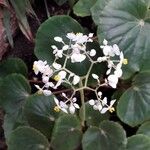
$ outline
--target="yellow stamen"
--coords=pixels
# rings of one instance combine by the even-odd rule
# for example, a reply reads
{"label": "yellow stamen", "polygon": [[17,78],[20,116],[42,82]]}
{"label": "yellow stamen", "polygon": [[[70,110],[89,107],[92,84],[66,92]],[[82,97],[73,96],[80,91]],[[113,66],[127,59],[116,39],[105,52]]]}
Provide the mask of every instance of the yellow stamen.
{"label": "yellow stamen", "polygon": [[128,64],[128,59],[123,59],[123,63],[124,65]]}
{"label": "yellow stamen", "polygon": [[60,80],[60,76],[59,75],[55,75],[54,78],[55,81],[59,81]]}
{"label": "yellow stamen", "polygon": [[55,112],[60,112],[60,108],[57,106],[55,106],[54,109]]}
{"label": "yellow stamen", "polygon": [[109,112],[113,113],[115,110],[114,106],[113,108],[112,106],[109,110]]}
{"label": "yellow stamen", "polygon": [[34,64],[32,69],[35,71],[37,70],[37,68]]}

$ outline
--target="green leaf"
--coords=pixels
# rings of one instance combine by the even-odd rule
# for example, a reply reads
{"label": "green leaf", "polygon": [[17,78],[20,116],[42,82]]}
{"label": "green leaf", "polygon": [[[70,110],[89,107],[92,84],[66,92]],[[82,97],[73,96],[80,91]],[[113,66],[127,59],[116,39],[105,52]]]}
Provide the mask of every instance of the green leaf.
{"label": "green leaf", "polygon": [[49,149],[49,145],[48,141],[45,136],[38,131],[33,128],[29,127],[20,127],[18,128],[12,132],[12,133],[9,140],[8,145],[8,150],[32,150],[30,149],[35,150],[47,150]]}
{"label": "green leaf", "polygon": [[7,142],[10,136],[10,135],[14,129],[15,129],[20,126],[28,125],[27,121],[22,111],[23,110],[18,110],[20,111],[17,111],[12,114],[5,114],[4,119],[3,130],[4,128],[4,133],[6,141]]}
{"label": "green leaf", "polygon": [[124,122],[131,126],[135,126],[149,119],[150,119],[150,100],[149,102],[150,96],[150,72],[142,72],[135,77],[133,81],[132,87],[129,88],[120,98],[119,102],[117,106],[117,113],[120,119]]}
{"label": "green leaf", "polygon": [[[102,121],[108,119],[109,118],[109,114],[108,113],[102,114],[98,111],[94,110],[92,106],[90,106],[87,102],[85,105],[85,117],[86,125],[89,126],[99,126]],[[80,118],[82,118],[82,112],[83,110],[81,106],[80,113]]]}
{"label": "green leaf", "polygon": [[146,135],[150,137],[150,121],[146,121],[148,122],[143,123],[139,128],[137,132],[137,134],[142,134]]}
{"label": "green leaf", "polygon": [[86,16],[90,16],[91,15],[90,8],[95,4],[96,0],[80,0],[74,5],[73,9],[74,13],[78,16],[85,17]]}
{"label": "green leaf", "polygon": [[[148,0],[112,0],[101,10],[103,11],[99,14],[95,12],[95,13],[99,19],[98,23],[99,25],[97,33],[99,38],[100,43],[104,38],[108,40],[109,42],[118,44],[120,48],[124,53],[125,56],[128,60],[129,64],[125,66],[124,67],[124,71],[123,78],[127,79],[128,78],[132,76],[135,72],[139,72],[143,67],[143,65],[145,65],[149,64],[150,58],[149,60],[150,55],[149,51],[150,43],[150,37],[149,39],[150,31],[150,11],[149,7],[150,5]],[[147,64],[144,63],[146,62]]]}
{"label": "green leaf", "polygon": [[30,28],[27,18],[26,13],[26,8],[28,5],[28,4],[26,0],[20,0],[22,1],[18,0],[10,0],[11,3],[15,11],[17,19],[18,19],[19,26],[24,35],[30,40],[33,41],[33,38]]}
{"label": "green leaf", "polygon": [[43,134],[49,138],[50,138],[54,124],[55,121],[59,114],[60,113],[55,112],[54,110],[55,104],[53,98],[53,96],[35,95],[29,96],[24,107],[24,111],[29,124],[31,126],[37,129],[43,133]]}
{"label": "green leaf", "polygon": [[52,136],[51,145],[54,150],[71,150],[75,149],[80,145],[81,139],[82,134],[81,129],[80,123],[76,116],[70,115],[65,115],[60,117],[59,117],[55,124]]}
{"label": "green leaf", "polygon": [[7,114],[11,114],[21,109],[24,104],[25,101],[31,91],[30,86],[27,80],[22,75],[18,74],[13,74],[9,75],[4,78],[2,83],[0,87],[0,106],[1,104]]}
{"label": "green leaf", "polygon": [[94,127],[88,128],[88,129],[83,136],[82,144],[83,150],[111,150],[109,149],[118,150],[122,150],[124,149],[127,142],[126,137],[125,131],[123,130],[122,126],[121,126],[117,123],[110,121],[103,121],[100,125],[100,127]]}
{"label": "green leaf", "polygon": [[149,150],[150,148],[150,138],[144,135],[135,135],[130,137],[129,136],[126,150]]}
{"label": "green leaf", "polygon": [[103,9],[105,8],[110,0],[97,0],[95,4],[92,6],[91,11],[92,18],[95,24],[98,25],[100,24],[100,20],[101,18],[100,17],[102,14]]}
{"label": "green leaf", "polygon": [[[55,57],[53,54],[53,50],[51,47],[51,45],[56,45],[59,47],[63,45],[59,43],[55,41],[54,42],[54,37],[58,36],[63,38],[64,42],[69,43],[69,41],[66,37],[66,34],[72,32],[78,33],[79,32],[83,32],[83,28],[80,25],[80,24],[70,17],[68,16],[63,15],[61,16],[55,16],[50,18],[43,23],[38,30],[36,37],[35,48],[35,55],[39,58],[37,59],[46,60],[51,65],[53,62],[55,58]],[[70,61],[68,61],[67,66],[68,69],[78,74],[79,75],[84,75],[86,74],[90,64],[89,61],[85,61],[82,63],[70,63]],[[64,59],[60,59],[60,64],[64,63]]]}
{"label": "green leaf", "polygon": [[27,71],[28,73],[26,64],[20,59],[18,58],[8,58],[8,59],[1,62],[0,65],[0,77],[4,77],[12,73],[19,73],[25,76],[26,78],[27,76]]}

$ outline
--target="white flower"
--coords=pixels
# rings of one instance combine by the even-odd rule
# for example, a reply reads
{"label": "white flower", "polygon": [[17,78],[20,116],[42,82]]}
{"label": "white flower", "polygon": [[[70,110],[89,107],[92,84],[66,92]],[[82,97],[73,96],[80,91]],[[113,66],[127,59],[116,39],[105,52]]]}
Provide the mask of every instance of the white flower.
{"label": "white flower", "polygon": [[120,50],[117,44],[114,44],[113,47],[113,52],[116,53],[114,54],[119,56],[120,54]]}
{"label": "white flower", "polygon": [[107,107],[103,107],[101,111],[102,114],[106,113],[109,109],[110,112],[113,112],[115,109],[112,107],[116,100],[111,100],[110,104],[111,105]]}
{"label": "white flower", "polygon": [[76,75],[74,75],[73,80],[73,85],[75,85],[79,83],[80,79],[80,77]]}
{"label": "white flower", "polygon": [[94,79],[98,80],[99,78],[99,76],[93,73],[92,76]]}
{"label": "white flower", "polygon": [[86,58],[87,57],[83,54],[82,54],[78,53],[80,54],[74,53],[71,55],[71,62],[73,63],[77,62],[81,62],[85,60]]}
{"label": "white flower", "polygon": [[115,69],[117,70],[114,71],[114,75],[118,77],[119,79],[121,77],[123,73],[121,68],[119,67]]}
{"label": "white flower", "polygon": [[109,75],[107,79],[108,79],[108,83],[111,87],[116,88],[118,81],[118,77],[117,76],[113,74],[114,75]]}
{"label": "white flower", "polygon": [[103,57],[98,57],[97,60],[98,62],[102,62],[107,60],[107,57],[105,56]]}
{"label": "white flower", "polygon": [[101,111],[102,107],[101,102],[99,100],[95,100],[91,99],[89,102],[90,105],[94,107],[93,108],[94,110],[98,110]]}
{"label": "white flower", "polygon": [[37,60],[39,61],[34,61],[33,68],[34,71],[36,75],[40,72],[43,73],[45,70],[45,66],[47,65],[47,61],[42,62],[44,61],[41,60]]}
{"label": "white flower", "polygon": [[62,67],[61,64],[59,64],[55,62],[55,63],[52,64],[53,67],[57,70],[58,70]]}
{"label": "white flower", "polygon": [[69,46],[70,45],[64,45],[62,48],[62,50],[65,50],[63,51],[68,50]]}
{"label": "white flower", "polygon": [[57,106],[53,109],[57,112],[59,112],[61,110],[66,113],[68,113],[67,108],[68,110],[68,106],[66,105],[67,104],[62,101],[58,102],[60,101],[58,99],[54,97],[54,101],[56,104]]}
{"label": "white flower", "polygon": [[73,33],[67,33],[66,37],[71,40],[75,39],[76,35]]}
{"label": "white flower", "polygon": [[108,45],[108,41],[104,39],[103,44],[105,45],[100,46],[103,50],[103,54],[106,56],[115,57],[113,56],[118,55],[119,57],[120,53],[120,50],[117,44],[115,44],[112,46]]}
{"label": "white flower", "polygon": [[49,96],[53,93],[49,90],[43,90],[43,94],[46,96]]}
{"label": "white flower", "polygon": [[63,42],[62,38],[57,36],[53,38],[55,39],[54,40],[58,42]]}
{"label": "white flower", "polygon": [[54,78],[55,81],[57,81],[56,85],[52,88],[57,89],[58,85],[59,87],[63,81],[63,79],[65,79],[67,74],[66,71],[60,71]]}
{"label": "white flower", "polygon": [[96,55],[96,50],[95,49],[91,49],[90,53],[88,54],[92,57]]}
{"label": "white flower", "polygon": [[69,111],[72,115],[73,114],[75,113],[75,110],[80,108],[78,104],[76,102],[77,100],[75,96],[72,100],[71,104],[70,102]]}
{"label": "white flower", "polygon": [[46,82],[44,86],[47,88],[51,87],[52,89],[54,87],[54,83],[50,82],[47,82],[47,84]]}
{"label": "white flower", "polygon": [[58,76],[61,78],[59,79],[64,79],[65,78],[67,74],[66,71],[60,71],[58,74]]}
{"label": "white flower", "polygon": [[43,75],[42,78],[43,83],[45,83],[49,82],[49,77],[45,75]]}

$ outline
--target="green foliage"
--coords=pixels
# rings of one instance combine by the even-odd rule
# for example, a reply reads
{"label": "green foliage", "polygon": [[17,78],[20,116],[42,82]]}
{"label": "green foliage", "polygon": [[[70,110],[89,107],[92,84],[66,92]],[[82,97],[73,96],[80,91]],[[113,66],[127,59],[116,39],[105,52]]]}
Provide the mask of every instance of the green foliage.
{"label": "green foliage", "polygon": [[146,121],[148,122],[143,123],[139,128],[137,132],[137,134],[142,134],[146,135],[150,137],[150,121]]}
{"label": "green foliage", "polygon": [[54,125],[54,123],[59,114],[54,111],[55,104],[54,103],[53,96],[35,95],[29,96],[24,107],[24,109],[25,115],[30,126],[31,126],[37,129],[43,133],[43,134],[49,138],[51,137],[52,130]]}
{"label": "green foliage", "polygon": [[7,75],[11,74],[12,73],[19,73],[25,76],[26,78],[27,76],[27,74],[28,72],[26,64],[20,59],[18,58],[8,58],[8,59],[1,62],[0,65],[0,77],[2,77],[2,78],[6,76]]}
{"label": "green foliage", "polygon": [[150,138],[144,135],[142,135],[138,134],[140,135],[135,135],[128,138],[128,141],[127,148],[125,149],[130,150],[149,150],[150,146]]}
{"label": "green foliage", "polygon": [[79,0],[74,6],[73,8],[74,12],[77,16],[85,17],[86,16],[90,16],[91,15],[90,8],[95,4],[96,0]]}
{"label": "green foliage", "polygon": [[121,150],[125,149],[126,143],[127,143],[126,136],[125,132],[121,126],[117,123],[109,121],[104,121],[100,124],[99,128],[97,127],[92,127],[87,130],[83,136],[82,144],[83,148],[83,150],[93,150],[91,149],[98,150],[108,150],[112,149],[117,150]]}
{"label": "green foliage", "polygon": [[40,131],[33,129],[35,128],[27,127],[20,127],[18,128],[12,132],[12,133],[9,140],[8,145],[8,150],[32,150],[30,149],[35,150],[47,150],[49,149],[49,145],[48,141],[44,135],[39,132]]}
{"label": "green foliage", "polygon": [[[66,97],[61,93],[57,98],[61,100],[62,96],[67,99],[66,103],[62,99],[61,103],[56,105],[53,99],[55,95],[47,96],[34,94],[30,96],[31,88],[26,78],[28,74],[26,65],[20,59],[12,58],[5,60],[0,63],[0,105],[4,109],[5,113],[3,128],[5,132],[5,136],[8,146],[8,150],[46,150],[50,149],[59,150],[73,150],[77,149],[82,145],[82,150],[149,150],[150,146],[150,85],[150,55],[149,51],[150,43],[149,37],[150,33],[150,0],[79,0],[73,8],[75,15],[83,17],[92,15],[93,21],[98,27],[97,33],[99,44],[96,40],[92,43],[87,43],[87,52],[94,48],[97,53],[97,57],[103,56],[99,43],[104,39],[113,44],[118,44],[128,60],[129,64],[124,67],[123,72],[124,75],[122,79],[129,79],[127,80],[120,80],[118,88],[115,92],[114,97],[119,100],[117,107],[117,114],[113,114],[114,116],[107,114],[101,114],[99,110],[94,110],[92,106],[87,102],[86,97],[82,99],[81,104],[85,103],[85,114],[84,111],[84,105],[82,105],[79,111],[76,115],[58,113],[62,108],[58,105],[63,105],[67,104],[70,110],[70,100],[67,96],[72,92],[67,93]],[[70,43],[65,34],[72,32],[76,33],[80,32],[84,33],[85,29],[74,19],[66,15],[54,16],[42,23],[37,32],[35,44],[35,54],[39,60],[47,61],[51,66],[55,58],[51,46],[55,44],[58,48],[62,47],[62,43],[54,40],[54,37],[58,36],[62,38],[65,43]],[[80,90],[71,88],[76,92],[80,92],[82,98],[84,90],[90,90],[94,93],[93,99],[100,97],[96,92],[101,91],[102,87],[92,90],[92,87],[96,87],[97,79],[92,77],[92,73],[98,74],[98,81],[105,78],[106,64],[100,64],[87,60],[81,63],[72,63],[68,59],[65,67],[69,70],[67,76],[71,71],[81,77],[80,86]],[[32,38],[30,29],[27,21],[26,12],[33,13],[31,5],[28,0],[21,1],[17,0],[10,0],[15,11],[21,29],[28,39]],[[109,120],[115,120],[116,118],[123,123],[133,127],[141,125],[136,134],[128,138],[122,126],[118,123]],[[4,19],[5,25],[10,33],[9,23],[10,15],[7,11]],[[62,5],[68,0],[54,0],[58,5]],[[65,58],[59,58],[58,63],[63,64]],[[109,89],[105,84],[104,90],[106,94]],[[90,64],[95,66],[89,72]],[[12,37],[9,36],[10,43],[12,43]],[[108,97],[108,106],[111,102]],[[115,109],[111,106],[110,112]],[[98,60],[94,56],[93,60]],[[80,103],[78,98],[76,103]],[[46,88],[41,85],[42,89]],[[70,98],[74,98],[73,94]],[[88,73],[88,78],[85,77]],[[82,18],[80,18],[81,23]]]}
{"label": "green foliage", "polygon": [[21,109],[23,104],[24,104],[25,100],[29,95],[31,91],[28,81],[22,75],[18,74],[10,74],[4,78],[2,83],[0,87],[0,104],[4,109],[7,114],[15,113],[16,112]]}
{"label": "green foliage", "polygon": [[22,75],[18,74],[10,74],[4,78],[2,83],[0,87],[0,104],[3,108],[4,109],[6,114],[4,119],[4,123],[5,137],[8,138],[13,129],[15,129],[18,125],[22,125],[26,124],[26,121],[22,112],[22,108],[24,104],[27,97],[29,96],[30,92],[30,87],[26,79]]}
{"label": "green foliage", "polygon": [[[93,9],[92,7],[92,12],[93,18],[98,25],[98,29],[97,34],[99,38],[99,41],[102,42],[102,39],[106,39],[111,42],[114,43],[118,44],[120,47],[124,52],[126,58],[128,58],[129,63],[128,65],[124,67],[124,71],[123,78],[127,78],[131,77],[134,73],[139,71],[141,70],[143,66],[147,65],[149,63],[144,63],[150,61],[149,57],[150,57],[149,49],[150,45],[149,36],[150,27],[149,16],[150,12],[149,5],[149,1],[137,0],[112,0],[109,2],[103,2],[103,0],[101,0],[100,0],[100,1]],[[101,1],[102,1],[102,6],[100,3]]]}
{"label": "green foliage", "polygon": [[121,96],[117,107],[117,113],[120,119],[131,126],[135,126],[149,119],[150,119],[150,101],[149,103],[150,95],[150,72],[143,72],[139,74],[138,74],[133,80],[132,86]]}
{"label": "green foliage", "polygon": [[72,115],[65,115],[60,117],[59,117],[55,124],[52,136],[51,145],[54,150],[72,150],[77,148],[80,144],[82,135],[80,123],[77,117]]}
{"label": "green foliage", "polygon": [[[89,104],[90,103],[86,103],[85,106],[85,117],[86,125],[89,126],[99,126],[102,121],[105,120],[109,119],[109,114],[108,113],[104,114],[102,114],[96,110],[93,109]],[[84,114],[82,112],[83,110],[81,106],[80,113],[80,118],[82,118],[82,114]]]}

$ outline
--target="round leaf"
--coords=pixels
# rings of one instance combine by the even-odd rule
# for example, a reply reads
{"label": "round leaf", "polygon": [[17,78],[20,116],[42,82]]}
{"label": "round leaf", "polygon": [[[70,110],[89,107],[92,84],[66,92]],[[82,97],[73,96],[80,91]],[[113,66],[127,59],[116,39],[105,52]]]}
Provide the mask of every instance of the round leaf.
{"label": "round leaf", "polygon": [[150,137],[150,121],[146,121],[148,122],[143,123],[139,128],[137,132],[137,134],[142,134],[146,135]]}
{"label": "round leaf", "polygon": [[139,74],[134,78],[134,80],[132,86],[121,96],[117,107],[117,113],[120,119],[124,122],[131,126],[135,126],[149,119],[150,119],[150,100],[149,102],[150,96],[150,72],[144,72]]}
{"label": "round leaf", "polygon": [[35,95],[29,96],[24,107],[24,111],[29,124],[31,126],[39,130],[46,136],[49,138],[50,138],[54,124],[55,119],[57,118],[59,113],[55,112],[54,109],[55,105],[54,103],[53,96]]}
{"label": "round leaf", "polygon": [[17,74],[13,74],[9,75],[4,78],[2,83],[0,87],[0,104],[5,110],[7,114],[11,114],[16,112],[20,110],[24,104],[24,103],[26,99],[29,95],[30,91],[31,91],[30,86],[28,82],[24,77],[24,76]]}
{"label": "round leaf", "polygon": [[92,127],[87,130],[83,136],[82,144],[83,148],[83,150],[108,150],[112,149],[117,150],[122,150],[124,149],[127,142],[126,137],[125,131],[123,129],[119,124],[114,122],[108,121],[103,121],[100,125],[100,127],[99,128],[95,127]]}
{"label": "round leaf", "polygon": [[102,11],[98,17],[100,21],[99,23],[98,32],[97,31],[100,42],[104,38],[113,43],[114,43],[118,44],[122,51],[124,52],[125,56],[128,60],[129,64],[124,67],[124,73],[123,78],[127,78],[131,77],[134,73],[140,71],[143,67],[144,64],[150,61],[149,57],[150,57],[149,49],[150,45],[150,37],[149,39],[150,31],[150,10],[149,8],[150,4],[148,0],[111,0],[105,7]]}
{"label": "round leaf", "polygon": [[110,0],[97,0],[96,2],[91,9],[92,18],[95,24],[98,25],[100,24],[100,17],[102,12],[105,7],[106,5],[107,7],[107,5]]}
{"label": "round leaf", "polygon": [[130,137],[129,136],[126,150],[149,150],[150,148],[150,138],[144,135],[135,135]]}
{"label": "round leaf", "polygon": [[27,121],[22,111],[22,109],[19,109],[21,110],[15,112],[12,114],[6,114],[4,117],[4,123],[3,125],[4,133],[6,141],[8,141],[9,138],[12,131],[14,130],[19,126],[23,126],[28,125]]}
{"label": "round leaf", "polygon": [[18,128],[12,132],[12,133],[8,142],[8,150],[32,150],[30,149],[35,150],[49,150],[49,145],[48,141],[45,136],[38,131],[30,127],[20,127]]}
{"label": "round leaf", "polygon": [[59,117],[55,124],[52,136],[51,145],[54,150],[71,150],[75,149],[80,145],[82,133],[81,130],[81,128],[79,120],[75,116],[71,115],[65,115],[60,117]]}
{"label": "round leaf", "polygon": [[74,12],[77,16],[85,17],[86,16],[90,16],[91,15],[90,10],[91,7],[95,4],[96,0],[79,0],[74,6],[73,8]]}
{"label": "round leaf", "polygon": [[[90,125],[95,126],[99,126],[102,121],[108,119],[109,118],[109,114],[108,113],[102,114],[98,111],[94,110],[92,106],[90,106],[87,102],[85,105],[85,119],[87,127],[88,126],[92,126]],[[80,113],[80,118],[82,118],[82,112],[83,110],[81,106]]]}
{"label": "round leaf", "polygon": [[14,73],[19,73],[25,76],[27,76],[27,67],[26,65],[21,59],[17,58],[8,58],[8,59],[1,62],[0,65],[0,77],[4,77],[9,74]]}

